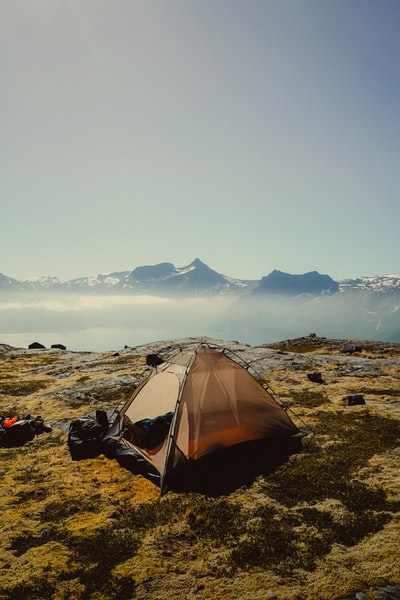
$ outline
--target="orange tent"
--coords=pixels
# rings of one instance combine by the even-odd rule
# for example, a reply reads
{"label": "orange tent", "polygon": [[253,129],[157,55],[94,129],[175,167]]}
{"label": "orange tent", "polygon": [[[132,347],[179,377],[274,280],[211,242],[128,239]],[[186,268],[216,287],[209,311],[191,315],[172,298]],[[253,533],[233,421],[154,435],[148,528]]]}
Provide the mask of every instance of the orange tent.
{"label": "orange tent", "polygon": [[[151,467],[152,472],[159,475],[159,483],[162,493],[168,489],[176,474],[189,463],[197,462],[221,450],[237,446],[241,448],[250,442],[258,440],[286,440],[300,432],[297,427],[267,389],[241,364],[228,355],[228,351],[206,345],[200,345],[193,349],[184,349],[155,367],[151,373],[136,389],[132,396],[119,413],[119,434]],[[160,434],[160,419],[164,433],[153,438],[153,444],[145,444],[145,437],[138,432],[144,425],[148,433],[152,426],[157,426]]]}

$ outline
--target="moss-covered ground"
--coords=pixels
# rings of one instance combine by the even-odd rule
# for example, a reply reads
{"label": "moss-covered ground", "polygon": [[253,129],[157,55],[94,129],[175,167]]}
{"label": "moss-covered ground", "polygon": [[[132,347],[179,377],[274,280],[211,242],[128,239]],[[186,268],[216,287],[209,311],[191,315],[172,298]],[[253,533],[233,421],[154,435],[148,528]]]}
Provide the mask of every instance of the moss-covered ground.
{"label": "moss-covered ground", "polygon": [[[335,376],[335,352],[323,373],[328,384],[321,386],[309,381],[304,370],[268,374],[268,383],[290,406],[290,413],[299,426],[311,432],[304,451],[291,457],[287,463],[228,494],[211,497],[200,493],[168,493],[160,498],[158,488],[140,476],[135,476],[103,456],[78,462],[71,461],[66,442],[68,434],[58,427],[20,448],[0,449],[2,535],[0,539],[0,600],[66,600],[195,599],[332,600],[354,595],[357,590],[372,591],[376,586],[400,584],[400,422],[397,404],[400,386],[400,368],[393,367],[374,381]],[[112,377],[116,383],[108,389],[108,405],[121,403],[129,390],[117,383],[142,372],[145,359],[131,356],[87,355],[40,352],[13,354],[11,350],[0,355],[0,397],[2,413],[41,413],[51,423],[80,416],[104,403],[103,383]],[[347,407],[340,401],[344,394],[362,391],[367,400],[364,406]],[[70,399],[88,383],[92,384],[87,398],[73,404]],[[370,346],[368,360],[375,360]]]}

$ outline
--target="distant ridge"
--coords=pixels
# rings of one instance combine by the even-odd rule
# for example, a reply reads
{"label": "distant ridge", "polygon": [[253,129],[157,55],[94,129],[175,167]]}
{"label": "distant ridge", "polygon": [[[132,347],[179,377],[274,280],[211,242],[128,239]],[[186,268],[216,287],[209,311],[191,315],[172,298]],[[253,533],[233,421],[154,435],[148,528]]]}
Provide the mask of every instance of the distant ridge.
{"label": "distant ridge", "polygon": [[291,274],[276,270],[258,280],[246,280],[234,278],[215,271],[197,257],[188,265],[179,268],[169,262],[164,262],[153,265],[138,266],[131,271],[113,272],[63,281],[53,276],[44,276],[21,281],[0,273],[0,292],[68,292],[106,294],[110,293],[145,294],[160,296],[208,296],[229,295],[249,297],[278,296],[294,298],[298,296],[306,296],[315,297],[340,293],[358,293],[370,295],[400,295],[400,274],[370,277],[361,277],[336,281],[327,274],[321,274],[316,271],[312,271],[302,274]]}
{"label": "distant ridge", "polygon": [[293,275],[275,270],[267,276],[262,278],[259,284],[254,288],[253,293],[258,295],[261,294],[277,294],[293,296],[303,294],[315,296],[336,293],[339,291],[339,284],[328,275],[321,275],[316,270],[302,275]]}

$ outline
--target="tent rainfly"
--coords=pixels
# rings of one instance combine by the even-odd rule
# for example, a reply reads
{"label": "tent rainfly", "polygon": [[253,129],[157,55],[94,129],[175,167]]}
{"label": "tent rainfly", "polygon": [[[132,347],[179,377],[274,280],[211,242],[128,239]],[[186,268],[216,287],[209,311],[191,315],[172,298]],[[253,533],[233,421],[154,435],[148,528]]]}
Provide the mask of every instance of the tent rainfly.
{"label": "tent rainfly", "polygon": [[[202,344],[194,349],[184,349],[155,367],[151,373],[135,390],[132,396],[121,409],[116,420],[106,436],[122,441],[124,459],[120,461],[127,468],[134,464],[129,458],[130,454],[141,463],[150,478],[159,485],[162,494],[171,488],[176,478],[191,472],[189,466],[195,466],[208,458],[208,464],[212,464],[215,458],[227,449],[236,448],[236,456],[241,456],[251,444],[255,445],[259,441],[287,441],[300,431],[267,389],[243,366],[228,355],[226,350]],[[134,466],[132,472],[139,472]]]}

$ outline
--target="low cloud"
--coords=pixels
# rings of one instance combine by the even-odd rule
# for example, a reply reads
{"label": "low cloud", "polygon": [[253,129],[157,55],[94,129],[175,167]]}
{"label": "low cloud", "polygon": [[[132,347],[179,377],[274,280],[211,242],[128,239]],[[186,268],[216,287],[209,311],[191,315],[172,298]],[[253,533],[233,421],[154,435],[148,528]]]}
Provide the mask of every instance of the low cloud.
{"label": "low cloud", "polygon": [[18,300],[19,301],[9,300],[0,304],[0,311],[9,311],[43,310],[51,312],[67,313],[72,312],[83,312],[87,310],[93,310],[100,311],[114,309],[119,307],[159,305],[165,305],[171,302],[171,299],[142,295],[144,296],[116,296],[112,295],[102,296],[97,296],[85,295],[65,297],[56,299],[42,295],[34,299]]}
{"label": "low cloud", "polygon": [[345,298],[342,294],[316,299],[285,300],[277,297],[265,297],[258,299],[248,299],[227,297],[174,299],[149,296],[108,295],[100,296],[91,295],[57,296],[44,294],[33,296],[21,296],[17,299],[4,298],[0,305],[0,342],[12,345],[26,346],[33,341],[39,341],[48,347],[53,343],[63,343],[73,350],[116,350],[126,345],[133,346],[159,340],[191,336],[235,340],[255,345],[306,335],[312,332],[325,337],[384,339],[400,342],[400,332],[397,323],[399,306],[394,303],[356,298]]}

